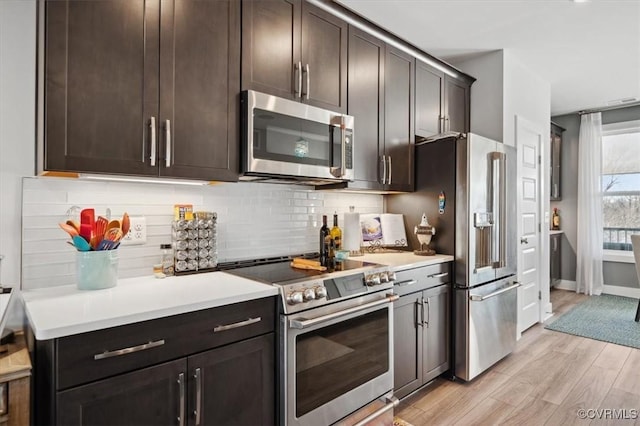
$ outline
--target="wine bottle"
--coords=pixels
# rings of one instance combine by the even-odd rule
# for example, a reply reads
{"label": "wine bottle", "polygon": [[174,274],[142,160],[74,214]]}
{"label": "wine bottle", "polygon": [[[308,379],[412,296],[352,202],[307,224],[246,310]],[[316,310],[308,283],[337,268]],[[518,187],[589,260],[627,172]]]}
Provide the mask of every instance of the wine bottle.
{"label": "wine bottle", "polygon": [[330,249],[330,253],[329,257],[334,259],[336,251],[341,249],[342,245],[342,231],[340,227],[339,229],[338,222],[338,217],[337,213],[334,213],[333,218],[333,226],[330,230],[331,244]]}
{"label": "wine bottle", "polygon": [[329,229],[327,225],[327,216],[323,214],[322,219],[323,224],[320,230],[319,236],[320,254],[320,261],[322,265],[326,266],[329,254],[330,238],[331,238]]}
{"label": "wine bottle", "polygon": [[559,230],[560,228],[560,218],[557,207],[553,209],[552,222],[552,229],[555,230]]}

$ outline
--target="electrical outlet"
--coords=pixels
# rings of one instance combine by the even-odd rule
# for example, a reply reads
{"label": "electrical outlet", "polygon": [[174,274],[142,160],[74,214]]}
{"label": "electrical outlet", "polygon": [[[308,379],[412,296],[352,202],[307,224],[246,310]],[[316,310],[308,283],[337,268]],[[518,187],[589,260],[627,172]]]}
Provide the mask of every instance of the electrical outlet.
{"label": "electrical outlet", "polygon": [[130,216],[130,228],[127,234],[122,238],[121,243],[123,245],[142,245],[146,243],[147,235],[146,218],[143,216]]}

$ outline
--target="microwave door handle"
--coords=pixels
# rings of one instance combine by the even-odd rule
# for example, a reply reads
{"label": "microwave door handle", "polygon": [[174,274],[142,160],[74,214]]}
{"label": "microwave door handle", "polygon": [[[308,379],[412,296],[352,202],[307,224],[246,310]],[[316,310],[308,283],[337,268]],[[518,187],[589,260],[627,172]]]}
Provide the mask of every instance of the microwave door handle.
{"label": "microwave door handle", "polygon": [[332,175],[338,178],[344,177],[346,173],[346,132],[345,117],[340,115],[339,120],[339,124],[335,125],[331,125],[340,128],[341,156],[341,163],[339,167],[333,167],[332,163],[333,159],[333,144],[331,144],[330,153],[331,158],[330,161],[330,171]]}

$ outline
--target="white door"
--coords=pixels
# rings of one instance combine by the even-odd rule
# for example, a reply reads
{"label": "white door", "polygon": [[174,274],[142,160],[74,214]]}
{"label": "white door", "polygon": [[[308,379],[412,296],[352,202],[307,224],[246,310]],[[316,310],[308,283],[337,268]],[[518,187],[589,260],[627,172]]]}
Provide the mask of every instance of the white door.
{"label": "white door", "polygon": [[517,192],[518,200],[518,281],[522,284],[518,291],[518,332],[520,333],[540,321],[540,242],[541,228],[540,207],[541,203],[540,174],[541,149],[543,138],[542,130],[520,117],[516,117],[517,177],[518,188]]}

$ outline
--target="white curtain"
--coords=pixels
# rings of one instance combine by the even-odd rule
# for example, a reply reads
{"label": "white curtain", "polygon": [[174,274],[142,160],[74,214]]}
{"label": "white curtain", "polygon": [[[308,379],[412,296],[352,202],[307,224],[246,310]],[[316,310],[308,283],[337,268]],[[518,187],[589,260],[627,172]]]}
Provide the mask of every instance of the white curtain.
{"label": "white curtain", "polygon": [[603,287],[603,226],[601,174],[602,166],[602,126],[601,113],[582,114],[581,119],[579,138],[578,185],[577,216],[577,269],[576,274],[577,292],[589,295],[597,295],[602,293]]}

